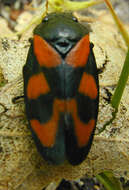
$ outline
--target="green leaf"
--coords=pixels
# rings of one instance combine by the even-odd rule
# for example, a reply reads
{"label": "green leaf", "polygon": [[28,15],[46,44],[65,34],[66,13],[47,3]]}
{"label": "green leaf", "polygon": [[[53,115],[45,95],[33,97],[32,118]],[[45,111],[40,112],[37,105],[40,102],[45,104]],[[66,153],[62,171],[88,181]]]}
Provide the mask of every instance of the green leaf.
{"label": "green leaf", "polygon": [[103,2],[103,0],[91,0],[84,2],[86,1],[82,2],[76,1],[73,2],[69,0],[50,0],[46,1],[48,2],[48,13],[49,11],[52,12],[60,12],[71,11],[75,11],[87,8],[90,6],[92,6]]}
{"label": "green leaf", "polygon": [[103,172],[97,175],[96,178],[103,184],[106,189],[107,190],[123,190],[123,189],[119,180],[114,176],[112,172],[108,171],[104,171],[106,172]]}

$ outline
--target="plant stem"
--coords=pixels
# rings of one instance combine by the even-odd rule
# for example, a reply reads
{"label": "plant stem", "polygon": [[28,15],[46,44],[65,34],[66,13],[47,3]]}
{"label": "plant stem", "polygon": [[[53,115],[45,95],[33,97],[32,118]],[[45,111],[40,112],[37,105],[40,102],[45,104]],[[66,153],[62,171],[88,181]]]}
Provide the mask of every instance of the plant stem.
{"label": "plant stem", "polygon": [[119,104],[124,90],[126,83],[128,79],[129,73],[129,48],[128,50],[125,61],[120,77],[120,78],[117,85],[115,92],[111,100],[111,102],[112,106],[116,109],[118,109]]}

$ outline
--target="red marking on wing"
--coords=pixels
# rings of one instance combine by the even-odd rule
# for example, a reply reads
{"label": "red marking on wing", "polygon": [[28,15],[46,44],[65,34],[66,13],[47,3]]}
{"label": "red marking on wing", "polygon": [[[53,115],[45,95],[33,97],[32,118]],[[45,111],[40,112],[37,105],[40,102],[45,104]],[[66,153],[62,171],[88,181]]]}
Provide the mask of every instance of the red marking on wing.
{"label": "red marking on wing", "polygon": [[84,36],[79,42],[78,42],[74,48],[70,51],[65,60],[66,60],[66,63],[74,67],[81,67],[86,65],[88,58],[90,50],[90,48],[89,35]]}
{"label": "red marking on wing", "polygon": [[67,101],[55,99],[54,101],[53,108],[53,114],[50,120],[47,122],[43,124],[41,124],[38,120],[34,119],[30,120],[30,121],[32,128],[35,132],[43,145],[47,147],[51,147],[55,144],[57,131],[59,126],[58,125],[60,114],[62,112],[66,113],[71,113],[71,114],[73,118],[75,129],[75,133],[77,140],[78,146],[81,147],[86,146],[88,142],[92,132],[95,126],[95,120],[93,119],[89,120],[89,122],[87,123],[82,122],[78,116],[77,109],[76,101],[73,99]]}
{"label": "red marking on wing", "polygon": [[40,66],[49,67],[47,68],[51,67],[55,67],[59,65],[60,63],[61,65],[61,59],[60,55],[56,52],[56,50],[49,45],[44,39],[37,35],[34,35],[34,52],[38,61],[38,64],[39,62]]}
{"label": "red marking on wing", "polygon": [[82,123],[78,117],[74,116],[75,126],[76,135],[78,140],[78,145],[81,147],[85,146],[88,142],[92,132],[95,126],[95,121],[96,120],[92,119],[86,124],[83,123],[83,121]]}
{"label": "red marking on wing", "polygon": [[88,96],[92,99],[95,99],[97,96],[98,92],[95,80],[92,75],[88,74],[87,74],[84,72],[82,76],[82,78],[80,82],[79,91],[81,93]]}
{"label": "red marking on wing", "polygon": [[32,76],[31,77],[28,82],[27,89],[27,95],[29,99],[35,99],[41,95],[41,94],[45,94],[49,92],[50,90],[49,86],[47,82],[43,73],[38,73],[40,74],[36,74]]}
{"label": "red marking on wing", "polygon": [[92,133],[95,126],[95,120],[91,118],[92,119],[88,121],[90,122],[86,123],[82,122],[79,117],[77,111],[77,105],[75,100],[73,99],[69,101],[67,101],[67,112],[70,112],[73,117],[74,124],[75,128],[75,132],[77,139],[78,146],[81,147],[86,146]]}
{"label": "red marking on wing", "polygon": [[56,132],[57,128],[57,121],[55,121],[59,118],[56,117],[55,119],[54,116],[53,116],[50,121],[45,124],[41,124],[39,121],[34,119],[30,120],[30,121],[32,128],[35,132],[43,145],[47,147],[52,147],[54,145],[55,141]]}
{"label": "red marking on wing", "polygon": [[51,118],[48,122],[41,124],[38,120],[34,119],[30,120],[31,126],[32,128],[35,132],[40,140],[41,143],[46,147],[51,147],[55,144],[57,129],[58,129],[59,113],[63,111],[64,111],[65,107],[64,105],[64,101],[59,100],[55,99],[53,106],[53,114]]}

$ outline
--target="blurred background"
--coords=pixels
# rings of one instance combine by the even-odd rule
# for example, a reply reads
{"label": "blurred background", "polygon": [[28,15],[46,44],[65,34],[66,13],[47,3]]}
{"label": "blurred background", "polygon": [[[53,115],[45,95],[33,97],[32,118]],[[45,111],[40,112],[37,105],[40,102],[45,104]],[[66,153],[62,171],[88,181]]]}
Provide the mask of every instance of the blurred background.
{"label": "blurred background", "polygon": [[[5,18],[8,23],[8,27],[9,25],[10,29],[15,30],[15,26],[17,25],[17,18],[25,11],[27,11],[31,13],[31,14],[35,14],[35,11],[38,10],[39,5],[40,5],[45,1],[43,0],[0,0],[0,16],[4,18]],[[129,0],[111,0],[112,3],[118,16],[120,17],[120,19],[126,23],[129,23]],[[96,9],[101,10],[106,8],[107,7],[103,4],[96,6]]]}

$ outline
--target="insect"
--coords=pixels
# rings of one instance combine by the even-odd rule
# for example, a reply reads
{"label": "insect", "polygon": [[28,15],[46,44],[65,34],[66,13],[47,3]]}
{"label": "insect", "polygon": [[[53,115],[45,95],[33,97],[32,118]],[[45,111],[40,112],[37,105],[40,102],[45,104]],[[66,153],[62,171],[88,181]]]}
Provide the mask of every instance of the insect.
{"label": "insect", "polygon": [[32,134],[38,150],[44,159],[53,164],[61,164],[66,160],[73,165],[78,165],[86,158],[91,146],[94,134],[98,112],[99,92],[98,76],[95,58],[93,52],[93,45],[89,40],[89,32],[88,28],[79,23],[75,17],[70,13],[51,13],[46,16],[41,23],[34,30],[34,34],[29,51],[26,63],[23,69],[24,85],[24,98],[27,117]]}

